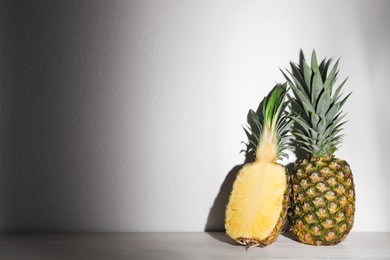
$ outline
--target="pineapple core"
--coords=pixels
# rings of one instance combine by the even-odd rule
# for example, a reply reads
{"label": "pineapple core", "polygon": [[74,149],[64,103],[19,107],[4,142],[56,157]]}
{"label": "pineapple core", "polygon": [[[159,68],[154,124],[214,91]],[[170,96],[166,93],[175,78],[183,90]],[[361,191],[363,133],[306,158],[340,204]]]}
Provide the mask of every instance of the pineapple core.
{"label": "pineapple core", "polygon": [[250,164],[244,165],[238,174],[231,193],[229,203],[226,214],[225,225],[227,233],[232,239],[243,238],[252,238],[262,240],[268,237],[275,227],[281,214],[283,206],[283,197],[287,187],[286,176],[284,167],[271,161],[259,160]]}

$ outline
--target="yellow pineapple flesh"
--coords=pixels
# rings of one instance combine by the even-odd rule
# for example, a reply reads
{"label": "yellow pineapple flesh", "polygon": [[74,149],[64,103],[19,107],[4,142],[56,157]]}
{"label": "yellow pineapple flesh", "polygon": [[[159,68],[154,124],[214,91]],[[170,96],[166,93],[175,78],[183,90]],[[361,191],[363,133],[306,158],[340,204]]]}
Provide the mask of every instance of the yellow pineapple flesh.
{"label": "yellow pineapple flesh", "polygon": [[227,234],[232,238],[240,241],[245,245],[245,238],[252,238],[255,244],[269,237],[276,226],[280,218],[285,218],[286,199],[285,196],[287,185],[286,173],[284,167],[275,163],[265,162],[256,162],[244,166],[240,171],[233,186],[233,190],[230,197],[230,204],[227,210],[225,224],[227,230]]}
{"label": "yellow pineapple flesh", "polygon": [[[285,117],[281,116],[284,110],[282,104],[286,105],[284,98],[286,94],[286,85],[277,85],[265,100],[264,109],[264,118],[256,118],[256,115],[252,113],[255,118],[254,120],[260,123],[260,135],[255,152],[256,160],[251,163],[245,164],[238,173],[235,181],[233,187],[226,210],[225,225],[227,235],[239,243],[248,247],[255,246],[265,246],[270,244],[275,241],[280,232],[287,217],[287,213],[289,193],[286,169],[283,165],[277,163],[276,160],[281,156],[281,152],[284,148],[285,143],[280,141],[281,130],[286,130],[291,123],[287,120],[284,122],[280,123],[280,119],[285,119]],[[275,109],[272,109],[274,104]]]}

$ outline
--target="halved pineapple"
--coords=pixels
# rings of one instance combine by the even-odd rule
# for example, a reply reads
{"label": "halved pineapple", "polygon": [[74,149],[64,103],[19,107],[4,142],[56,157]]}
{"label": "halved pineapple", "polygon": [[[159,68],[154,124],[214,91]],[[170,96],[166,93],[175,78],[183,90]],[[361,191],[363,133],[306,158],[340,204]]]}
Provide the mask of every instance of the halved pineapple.
{"label": "halved pineapple", "polygon": [[[250,151],[254,151],[256,157],[255,162],[249,163],[243,166],[236,177],[226,210],[225,225],[227,235],[241,244],[248,247],[255,246],[265,246],[275,241],[281,230],[286,219],[288,204],[288,180],[285,167],[275,161],[281,157],[288,156],[282,152],[288,145],[288,130],[292,122],[288,118],[285,109],[288,103],[285,99],[287,91],[287,84],[278,84],[262,102],[257,112],[250,111],[249,116],[254,124],[253,125],[257,126],[259,135],[256,139],[256,147]],[[257,137],[256,131],[252,127],[252,134]]]}

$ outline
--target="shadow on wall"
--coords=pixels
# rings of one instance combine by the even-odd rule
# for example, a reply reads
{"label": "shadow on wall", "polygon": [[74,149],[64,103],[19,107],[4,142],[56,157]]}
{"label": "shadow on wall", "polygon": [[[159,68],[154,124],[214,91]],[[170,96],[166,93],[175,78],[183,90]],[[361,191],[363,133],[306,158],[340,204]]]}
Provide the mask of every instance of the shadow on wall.
{"label": "shadow on wall", "polygon": [[[253,152],[256,148],[255,144],[257,143],[257,136],[260,136],[260,132],[258,127],[252,118],[250,110],[247,115],[248,128],[252,130],[250,131],[244,128],[244,130],[247,136],[248,140],[246,147],[245,154],[245,160],[243,164],[234,166],[228,174],[223,182],[210,210],[206,224],[205,229],[206,232],[221,231],[225,231],[224,225],[225,213],[225,209],[228,202],[232,187],[238,173],[244,164],[254,162],[255,160],[255,155]],[[262,113],[264,99],[259,105],[256,112],[258,115]]]}
{"label": "shadow on wall", "polygon": [[111,101],[104,92],[110,88],[110,64],[98,62],[112,56],[115,42],[115,29],[106,19],[114,19],[120,6],[114,2],[96,2],[92,5],[84,1],[79,2],[69,1],[9,2],[1,5],[0,12],[1,21],[0,30],[1,45],[0,112],[0,231],[71,231],[96,230],[100,221],[93,217],[100,214],[103,220],[111,209],[106,205],[95,202],[112,192],[103,185],[109,177],[105,173],[112,170],[106,154],[96,152],[101,150],[99,141],[111,135],[107,130],[108,110]]}
{"label": "shadow on wall", "polygon": [[241,169],[242,165],[236,165],[227,175],[223,183],[222,183],[219,191],[210,210],[206,224],[205,229],[206,232],[223,231],[224,229],[225,208],[228,202],[229,196],[231,192],[233,183],[239,170]]}
{"label": "shadow on wall", "polygon": [[[225,231],[224,227],[225,209],[228,202],[232,187],[238,173],[245,163],[250,163],[255,161],[255,156],[253,151],[257,148],[253,145],[257,143],[257,139],[256,136],[260,136],[259,128],[253,120],[249,110],[247,117],[248,127],[253,130],[251,132],[244,128],[246,134],[248,139],[248,142],[246,147],[245,154],[246,155],[244,164],[239,165],[234,166],[228,174],[223,182],[210,210],[206,224],[205,229],[206,232],[221,231]],[[260,103],[256,112],[258,114],[262,114],[263,103]]]}

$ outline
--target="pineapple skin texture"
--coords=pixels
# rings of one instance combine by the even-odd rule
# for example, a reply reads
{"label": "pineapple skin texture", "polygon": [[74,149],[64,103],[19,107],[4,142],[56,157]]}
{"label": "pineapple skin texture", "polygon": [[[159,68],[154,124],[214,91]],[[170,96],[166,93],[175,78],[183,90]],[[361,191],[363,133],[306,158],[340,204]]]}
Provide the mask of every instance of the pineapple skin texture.
{"label": "pineapple skin texture", "polygon": [[[246,236],[232,236],[229,231],[229,230],[233,228],[230,222],[231,221],[229,212],[229,208],[235,199],[232,192],[230,196],[229,201],[226,208],[225,225],[227,235],[232,239],[248,248],[254,246],[264,247],[269,245],[276,241],[277,238],[281,232],[287,220],[288,211],[289,205],[290,192],[289,183],[289,175],[287,174],[287,170],[284,166],[280,165],[278,166],[283,167],[285,173],[286,181],[286,188],[282,196],[282,206],[278,217],[275,225],[269,234],[264,238],[260,238],[256,235]],[[243,178],[243,175],[245,175],[245,168],[253,166],[259,162],[255,162],[250,164],[244,165],[237,175],[236,180],[233,186],[234,188],[239,178]]]}
{"label": "pineapple skin texture", "polygon": [[355,208],[355,191],[352,173],[349,164],[345,161],[331,156],[326,157],[305,159],[298,164],[294,173],[291,177],[291,206],[289,216],[292,227],[292,231],[302,243],[312,245],[335,245],[341,242],[349,233],[352,228],[354,222]]}

